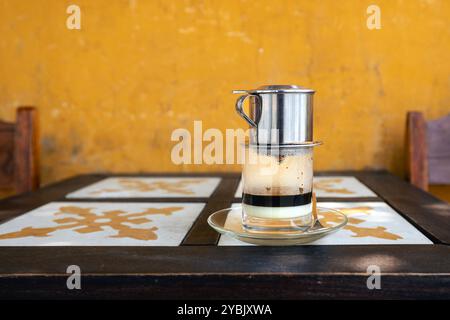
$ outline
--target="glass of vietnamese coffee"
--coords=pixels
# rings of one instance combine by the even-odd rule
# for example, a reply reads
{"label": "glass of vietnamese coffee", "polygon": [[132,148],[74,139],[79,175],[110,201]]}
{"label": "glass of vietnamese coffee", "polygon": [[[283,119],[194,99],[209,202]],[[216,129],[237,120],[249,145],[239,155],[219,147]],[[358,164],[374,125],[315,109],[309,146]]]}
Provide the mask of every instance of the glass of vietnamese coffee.
{"label": "glass of vietnamese coffee", "polygon": [[310,228],[313,222],[312,213],[313,163],[313,144],[283,145],[259,145],[245,144],[245,160],[242,173],[243,188],[242,203],[242,218],[243,226],[246,230],[254,232],[295,232],[304,231]]}
{"label": "glass of vietnamese coffee", "polygon": [[[236,101],[235,110],[249,125],[249,140],[245,147],[245,159],[243,169],[243,185],[242,218],[243,226],[246,230],[254,232],[295,232],[304,231],[310,228],[312,223],[312,213],[313,147],[322,143],[313,141],[313,100],[314,90],[295,85],[264,85],[255,89],[245,90],[235,90],[234,93],[242,94]],[[249,103],[249,113],[244,112],[244,103],[247,99]]]}

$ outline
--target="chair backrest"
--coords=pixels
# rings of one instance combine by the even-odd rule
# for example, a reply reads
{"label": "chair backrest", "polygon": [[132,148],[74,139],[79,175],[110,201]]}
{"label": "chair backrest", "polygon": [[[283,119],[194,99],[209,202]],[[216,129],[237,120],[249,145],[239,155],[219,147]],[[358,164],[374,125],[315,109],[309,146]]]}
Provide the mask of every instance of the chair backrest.
{"label": "chair backrest", "polygon": [[429,184],[450,184],[450,113],[448,115],[439,119],[427,122],[428,157],[429,173]]}
{"label": "chair backrest", "polygon": [[31,107],[21,107],[17,109],[16,123],[11,123],[0,121],[0,188],[3,189],[13,188],[17,193],[27,192],[35,189],[39,187],[39,155],[38,144],[37,121],[37,112],[35,108]]}
{"label": "chair backrest", "polygon": [[450,184],[450,114],[442,118],[432,121],[426,122],[422,112],[408,112],[407,117],[406,144],[407,173],[409,181],[421,189],[428,190],[428,184],[441,184],[443,185]]}

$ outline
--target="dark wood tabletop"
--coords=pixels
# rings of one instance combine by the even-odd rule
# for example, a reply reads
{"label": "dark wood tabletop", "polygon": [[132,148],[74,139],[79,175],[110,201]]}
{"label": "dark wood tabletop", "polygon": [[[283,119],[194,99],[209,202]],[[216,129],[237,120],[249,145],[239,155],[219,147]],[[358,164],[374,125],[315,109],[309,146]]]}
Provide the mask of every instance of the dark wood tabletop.
{"label": "dark wood tabletop", "polygon": [[[237,200],[234,195],[241,176],[233,173],[187,174],[183,176],[221,176],[221,182],[210,198],[162,198],[95,199],[95,201],[122,202],[202,202],[206,205],[178,247],[92,246],[80,247],[66,246],[44,247],[0,247],[0,298],[95,298],[210,299],[214,298],[231,299],[277,299],[356,298],[360,299],[377,298],[387,299],[406,298],[450,298],[450,205],[384,171],[355,171],[350,172],[322,172],[317,175],[345,175],[354,176],[369,187],[378,196],[367,198],[319,198],[318,201],[384,201],[432,241],[433,245],[311,245],[284,247],[233,246],[217,246],[219,235],[207,225],[207,217],[216,210],[228,207]],[[0,224],[51,201],[94,201],[90,199],[66,199],[67,194],[107,177],[120,175],[92,174],[77,176],[32,192],[8,198],[0,202]],[[68,290],[66,267],[73,264],[80,265],[82,272],[82,290]],[[371,265],[378,265],[381,271],[381,290],[369,290],[367,286],[367,268]],[[167,176],[171,174],[136,174],[136,176]]]}

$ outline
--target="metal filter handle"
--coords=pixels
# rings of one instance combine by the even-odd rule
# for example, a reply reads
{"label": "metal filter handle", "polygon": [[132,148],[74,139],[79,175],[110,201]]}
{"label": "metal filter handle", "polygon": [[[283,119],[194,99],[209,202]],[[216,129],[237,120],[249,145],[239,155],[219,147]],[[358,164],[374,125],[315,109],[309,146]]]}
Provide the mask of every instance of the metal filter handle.
{"label": "metal filter handle", "polygon": [[236,102],[235,108],[239,115],[248,123],[249,123],[251,127],[257,128],[257,123],[250,118],[245,112],[243,108],[244,101],[249,97],[253,96],[256,99],[260,98],[256,95],[252,94],[248,94],[246,91],[236,90],[237,91],[233,91],[233,93],[239,93],[246,92],[247,94],[240,96]]}

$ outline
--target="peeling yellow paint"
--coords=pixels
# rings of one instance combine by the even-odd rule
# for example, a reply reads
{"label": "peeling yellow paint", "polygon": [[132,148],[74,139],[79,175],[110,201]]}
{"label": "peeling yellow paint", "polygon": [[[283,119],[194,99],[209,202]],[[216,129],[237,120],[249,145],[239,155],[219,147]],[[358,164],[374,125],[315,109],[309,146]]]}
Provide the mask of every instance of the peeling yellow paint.
{"label": "peeling yellow paint", "polygon": [[[428,118],[440,117],[450,111],[450,62],[448,58],[450,50],[450,1],[350,0],[237,1],[233,0],[198,1],[52,0],[0,0],[0,119],[13,120],[15,107],[26,104],[39,106],[41,121],[42,169],[44,183],[82,172],[103,171],[181,171],[238,170],[239,166],[174,166],[170,160],[170,135],[173,129],[181,127],[192,128],[194,120],[204,120],[203,128],[215,127],[219,129],[245,127],[244,123],[234,112],[235,97],[231,93],[232,89],[249,88],[268,83],[294,83],[317,89],[315,104],[315,137],[326,142],[315,152],[316,169],[387,168],[401,174],[403,169],[403,135],[406,110],[423,110]],[[81,7],[81,30],[69,30],[65,27],[67,6],[74,3]],[[381,8],[381,30],[368,30],[366,26],[366,7],[374,3]]]}

